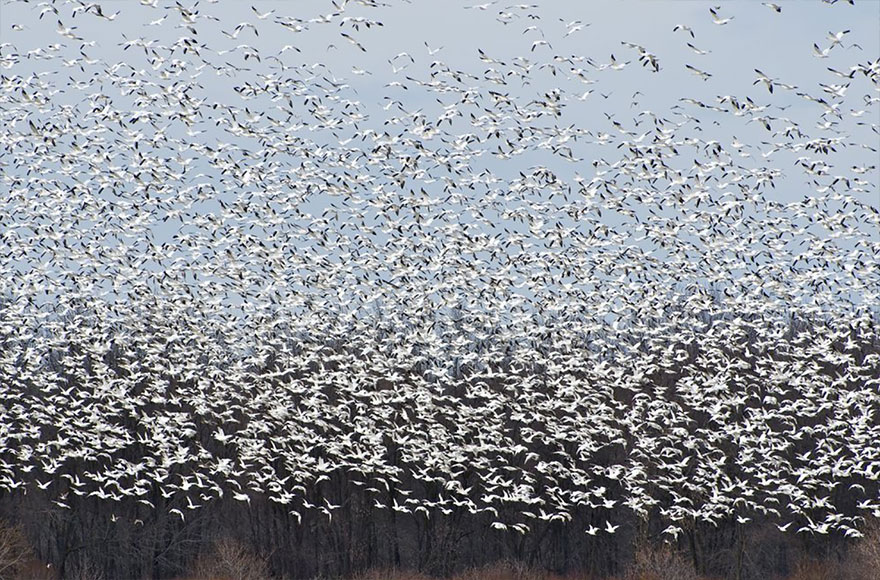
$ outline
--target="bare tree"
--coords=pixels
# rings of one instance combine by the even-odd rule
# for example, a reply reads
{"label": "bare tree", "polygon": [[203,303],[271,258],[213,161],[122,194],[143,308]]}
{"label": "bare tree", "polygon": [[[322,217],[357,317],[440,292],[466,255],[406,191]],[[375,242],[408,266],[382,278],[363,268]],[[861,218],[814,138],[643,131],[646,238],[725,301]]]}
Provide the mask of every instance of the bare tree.
{"label": "bare tree", "polygon": [[0,580],[10,578],[16,578],[20,576],[24,568],[32,559],[33,555],[27,539],[19,526],[12,526],[0,520]]}

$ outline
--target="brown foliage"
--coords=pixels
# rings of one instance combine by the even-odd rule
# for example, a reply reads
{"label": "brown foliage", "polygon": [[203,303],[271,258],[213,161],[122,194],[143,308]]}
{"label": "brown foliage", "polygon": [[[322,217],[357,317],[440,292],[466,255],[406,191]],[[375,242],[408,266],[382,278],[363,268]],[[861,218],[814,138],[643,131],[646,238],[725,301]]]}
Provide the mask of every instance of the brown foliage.
{"label": "brown foliage", "polygon": [[[590,576],[576,574],[561,576],[529,566],[523,563],[512,561],[503,561],[490,565],[469,569],[452,576],[449,580],[591,580]],[[355,580],[436,580],[424,575],[414,572],[389,569],[376,569],[359,576]]]}
{"label": "brown foliage", "polygon": [[20,526],[12,526],[0,520],[0,579],[17,578],[23,573],[25,566],[32,561],[32,552],[29,544]]}
{"label": "brown foliage", "polygon": [[374,569],[357,576],[354,580],[433,580],[429,577],[415,572],[398,570],[385,568]]}
{"label": "brown foliage", "polygon": [[107,580],[105,573],[95,561],[85,557],[78,565],[71,574],[65,573],[65,578],[69,578],[72,580]]}
{"label": "brown foliage", "polygon": [[851,554],[852,561],[858,570],[858,574],[857,578],[860,580],[875,580],[880,574],[880,522],[875,521],[863,531],[864,535],[854,547]]}
{"label": "brown foliage", "polygon": [[54,580],[58,577],[55,568],[50,564],[46,564],[35,559],[30,559],[19,568],[17,578],[21,578],[29,580]]}
{"label": "brown foliage", "polygon": [[636,548],[633,561],[623,574],[620,580],[698,580],[698,576],[690,563],[670,546],[666,544],[656,546],[644,544]]}
{"label": "brown foliage", "polygon": [[455,576],[453,580],[549,580],[548,574],[542,571],[539,571],[517,562],[502,562],[491,566],[469,570]]}
{"label": "brown foliage", "polygon": [[862,531],[863,537],[853,544],[840,561],[835,558],[816,559],[811,557],[804,558],[796,565],[793,573],[787,580],[877,580],[880,576],[880,522],[873,521]]}
{"label": "brown foliage", "polygon": [[832,562],[808,559],[800,562],[796,567],[794,572],[788,580],[856,580],[860,576],[853,576],[854,571],[845,565]]}
{"label": "brown foliage", "polygon": [[263,580],[270,577],[267,561],[248,547],[233,539],[225,538],[216,542],[212,550],[198,559],[194,567],[192,576],[200,580]]}

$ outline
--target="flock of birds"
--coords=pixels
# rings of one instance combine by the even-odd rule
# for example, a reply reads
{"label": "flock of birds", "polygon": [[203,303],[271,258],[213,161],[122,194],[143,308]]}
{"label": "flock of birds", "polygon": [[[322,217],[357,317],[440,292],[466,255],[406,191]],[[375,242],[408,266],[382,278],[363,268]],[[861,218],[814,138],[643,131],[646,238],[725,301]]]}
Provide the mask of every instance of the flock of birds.
{"label": "flock of birds", "polygon": [[[342,502],[323,483],[340,472],[375,498],[375,507],[433,519],[458,510],[489,514],[494,529],[525,534],[539,521],[565,521],[585,506],[599,514],[587,535],[615,533],[624,513],[661,514],[673,539],[688,522],[771,518],[782,531],[859,536],[863,521],[880,516],[880,357],[878,331],[880,228],[877,157],[880,64],[842,30],[804,46],[803,64],[822,72],[812,85],[795,85],[783,71],[751,65],[751,81],[735,86],[713,64],[741,19],[736,10],[766,10],[766,18],[786,18],[786,4],[711,6],[703,20],[678,25],[651,49],[621,38],[612,56],[568,54],[559,48],[592,30],[588,21],[547,19],[538,5],[495,2],[466,6],[462,18],[481,17],[524,45],[514,57],[487,46],[462,56],[429,43],[360,69],[386,28],[379,0],[336,1],[329,12],[309,19],[254,5],[243,22],[230,21],[215,2],[141,0],[139,4],[49,0],[25,5],[4,2],[0,51],[0,180],[0,493],[47,493],[61,510],[80,497],[116,503],[134,498],[151,510],[156,489],[179,519],[225,496],[247,503],[261,495],[299,515],[311,510],[331,518]],[[670,103],[647,109],[672,69],[693,73]],[[347,62],[342,77],[299,41],[308,37]],[[615,75],[630,74],[641,90],[623,95]],[[693,60],[677,63],[671,45],[690,51]],[[841,491],[858,496],[855,507],[839,500]]]}

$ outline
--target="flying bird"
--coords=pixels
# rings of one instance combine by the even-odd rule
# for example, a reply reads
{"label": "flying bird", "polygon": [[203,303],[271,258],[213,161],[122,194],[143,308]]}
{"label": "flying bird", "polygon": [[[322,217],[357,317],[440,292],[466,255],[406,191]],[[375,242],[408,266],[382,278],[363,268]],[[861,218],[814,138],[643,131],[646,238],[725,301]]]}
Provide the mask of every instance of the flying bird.
{"label": "flying bird", "polygon": [[709,11],[711,13],[713,21],[716,25],[725,25],[732,21],[734,17],[732,16],[724,18],[720,17],[717,11],[720,10],[721,6],[715,6],[717,7],[710,8]]}
{"label": "flying bird", "polygon": [[688,64],[685,64],[685,67],[705,81],[709,79],[712,75],[711,74],[696,68]]}

